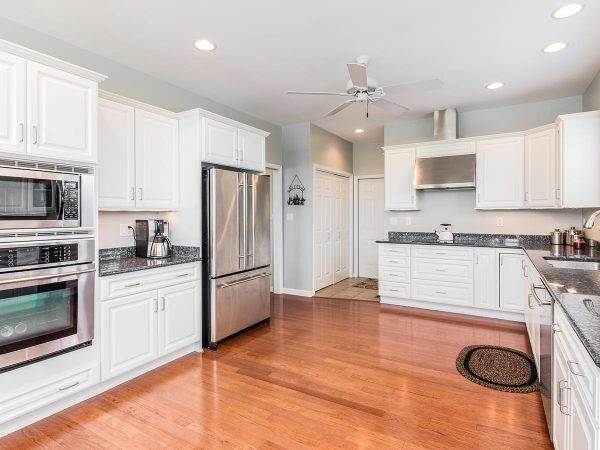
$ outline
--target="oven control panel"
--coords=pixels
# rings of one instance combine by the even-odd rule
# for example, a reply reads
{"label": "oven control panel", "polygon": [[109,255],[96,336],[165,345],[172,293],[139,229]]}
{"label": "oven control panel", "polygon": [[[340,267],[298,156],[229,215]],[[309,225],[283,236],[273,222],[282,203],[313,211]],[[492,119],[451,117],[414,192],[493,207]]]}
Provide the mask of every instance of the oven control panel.
{"label": "oven control panel", "polygon": [[0,248],[0,268],[8,268],[35,265],[40,265],[73,261],[78,261],[78,244],[66,244],[64,245],[42,246],[14,247],[10,248]]}

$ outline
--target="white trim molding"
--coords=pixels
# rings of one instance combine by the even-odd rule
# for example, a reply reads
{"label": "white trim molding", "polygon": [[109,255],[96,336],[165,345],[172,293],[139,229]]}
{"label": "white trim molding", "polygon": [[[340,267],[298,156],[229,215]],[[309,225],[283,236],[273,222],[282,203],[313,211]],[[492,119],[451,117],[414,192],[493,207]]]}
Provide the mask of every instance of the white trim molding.
{"label": "white trim molding", "polygon": [[36,62],[76,75],[80,76],[99,83],[107,79],[107,76],[71,63],[59,59],[42,53],[19,45],[5,40],[0,39],[0,50],[19,56],[28,60]]}
{"label": "white trim molding", "polygon": [[155,106],[127,97],[107,91],[103,90],[99,90],[98,93],[99,98],[101,98],[112,101],[139,109],[154,113],[175,119],[178,119],[179,115],[177,113]]}
{"label": "white trim molding", "polygon": [[300,296],[305,297],[313,297],[314,295],[314,291],[301,290],[295,289],[287,288],[283,287],[281,294]]}
{"label": "white trim molding", "polygon": [[203,117],[219,121],[219,122],[227,124],[265,137],[268,137],[271,133],[249,125],[234,120],[217,114],[207,110],[199,108],[194,109],[177,113],[177,117]]}

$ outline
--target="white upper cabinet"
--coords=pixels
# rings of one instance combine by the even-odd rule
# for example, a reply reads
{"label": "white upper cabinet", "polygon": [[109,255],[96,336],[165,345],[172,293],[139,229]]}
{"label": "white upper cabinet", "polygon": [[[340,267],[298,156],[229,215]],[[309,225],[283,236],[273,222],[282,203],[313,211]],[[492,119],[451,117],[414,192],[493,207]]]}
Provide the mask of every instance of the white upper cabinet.
{"label": "white upper cabinet", "polygon": [[600,201],[600,150],[600,111],[589,112],[560,116],[558,120],[559,128],[558,143],[561,155],[562,207],[569,208],[600,207]]}
{"label": "white upper cabinet", "polygon": [[28,126],[27,153],[34,156],[78,161],[95,162],[97,157],[97,82],[38,63],[27,61],[27,122]]}
{"label": "white upper cabinet", "polygon": [[238,129],[238,140],[239,152],[238,156],[239,160],[239,167],[242,168],[255,171],[264,171],[265,167],[265,139],[262,135],[242,129]]}
{"label": "white upper cabinet", "polygon": [[261,172],[265,171],[265,141],[268,134],[259,130],[229,121],[223,117],[223,121],[211,118],[202,117],[202,162],[217,164],[232,167],[237,167],[253,171]]}
{"label": "white upper cabinet", "polygon": [[135,208],[135,120],[134,107],[101,98],[99,102],[98,113],[98,159],[99,165],[98,176],[99,208],[122,208],[126,209]]}
{"label": "white upper cabinet", "polygon": [[524,206],[524,139],[522,135],[513,137],[477,141],[476,207],[481,208],[497,209],[520,208]]}
{"label": "white upper cabinet", "polygon": [[525,134],[525,206],[534,208],[555,207],[559,199],[556,181],[557,177],[556,164],[557,159],[556,144],[556,136],[555,127],[552,126],[545,129]]}
{"label": "white upper cabinet", "polygon": [[218,164],[237,167],[238,151],[238,128],[215,120],[205,118],[203,121],[203,132],[204,140],[202,148],[203,149],[202,156],[202,161]]}
{"label": "white upper cabinet", "polygon": [[135,131],[136,187],[136,207],[143,209],[174,209],[178,207],[179,177],[178,123],[176,119],[140,109],[135,110]]}
{"label": "white upper cabinet", "polygon": [[21,154],[26,154],[25,130],[26,124],[26,114],[25,110],[26,100],[26,60],[20,57],[4,52],[0,52],[0,151]]}
{"label": "white upper cabinet", "polygon": [[385,210],[413,210],[417,209],[417,203],[416,192],[413,186],[415,163],[415,148],[402,148],[385,150]]}

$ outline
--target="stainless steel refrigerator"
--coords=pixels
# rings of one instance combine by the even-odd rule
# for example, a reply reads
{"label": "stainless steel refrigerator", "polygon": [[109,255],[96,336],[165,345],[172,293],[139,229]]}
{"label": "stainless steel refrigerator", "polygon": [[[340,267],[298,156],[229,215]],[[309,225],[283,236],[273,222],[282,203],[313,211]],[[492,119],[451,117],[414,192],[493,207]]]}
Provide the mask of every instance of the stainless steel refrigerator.
{"label": "stainless steel refrigerator", "polygon": [[203,203],[203,332],[203,345],[215,351],[221,341],[259,323],[269,324],[270,319],[270,252],[271,241],[270,218],[270,176],[205,166],[202,173]]}

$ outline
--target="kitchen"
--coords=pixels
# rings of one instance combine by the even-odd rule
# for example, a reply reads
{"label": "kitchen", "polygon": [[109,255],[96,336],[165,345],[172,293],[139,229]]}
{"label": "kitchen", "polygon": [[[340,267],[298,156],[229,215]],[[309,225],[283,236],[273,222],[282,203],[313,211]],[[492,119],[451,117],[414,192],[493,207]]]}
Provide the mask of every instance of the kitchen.
{"label": "kitchen", "polygon": [[[264,55],[228,54],[247,40],[266,46],[263,32],[277,32],[290,45],[298,25],[270,23],[242,36],[231,32],[223,7],[188,17],[157,3],[75,5],[63,0],[55,8],[30,0],[6,2],[0,15],[0,56],[5,93],[0,138],[0,185],[4,192],[0,225],[0,266],[2,338],[0,361],[0,448],[105,446],[115,448],[345,447],[388,448],[600,448],[597,311],[599,220],[591,220],[599,207],[600,81],[595,21],[600,11],[596,2],[526,6],[520,20],[538,27],[544,39],[526,37],[527,44],[510,44],[529,71],[490,67],[474,42],[467,78],[446,68],[448,59],[426,66],[426,42],[414,42],[420,51],[403,50],[415,66],[404,75],[384,37],[399,31],[381,26],[370,45],[331,42],[331,55],[277,62],[278,77],[266,76]],[[531,380],[509,393],[468,373],[465,350],[475,345],[512,349],[511,368],[522,367]],[[406,24],[430,17],[426,25],[459,28],[478,19],[493,27],[483,7],[463,4],[474,11],[461,17],[443,6],[448,22],[443,26],[432,17],[432,3],[394,11]],[[324,17],[335,12],[355,24],[361,15],[308,4],[302,13],[339,26],[344,20]],[[36,336],[26,319],[13,319],[25,303],[51,317]],[[162,20],[171,32],[147,36],[141,20]],[[292,89],[333,91],[337,97],[288,94]],[[549,54],[537,48],[562,38],[569,46]],[[240,17],[267,20],[251,5],[240,6]],[[114,43],[98,23],[114,24]],[[250,94],[250,80],[271,97]],[[494,5],[497,15],[510,16],[509,6]],[[239,67],[247,67],[249,79],[240,81]],[[413,83],[394,91],[389,84]],[[198,38],[213,35],[217,45]]]}

